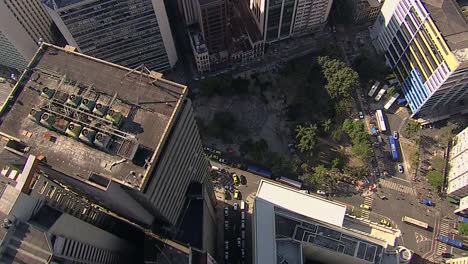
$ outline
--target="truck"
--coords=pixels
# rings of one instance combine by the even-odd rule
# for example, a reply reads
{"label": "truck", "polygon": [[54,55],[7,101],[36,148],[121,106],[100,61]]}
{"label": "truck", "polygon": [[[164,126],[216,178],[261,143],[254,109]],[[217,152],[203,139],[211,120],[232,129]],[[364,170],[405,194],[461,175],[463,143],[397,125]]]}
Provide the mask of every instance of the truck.
{"label": "truck", "polygon": [[442,242],[455,247],[459,248],[463,248],[463,242],[458,240],[452,239],[446,236],[440,235],[438,235],[437,238],[438,241]]}

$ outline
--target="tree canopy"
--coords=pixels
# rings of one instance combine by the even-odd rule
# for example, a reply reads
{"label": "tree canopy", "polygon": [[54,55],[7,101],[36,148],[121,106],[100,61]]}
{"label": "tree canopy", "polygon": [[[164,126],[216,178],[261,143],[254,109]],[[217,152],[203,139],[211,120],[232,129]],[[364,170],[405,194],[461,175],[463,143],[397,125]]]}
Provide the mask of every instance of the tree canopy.
{"label": "tree canopy", "polygon": [[317,142],[317,134],[318,130],[317,125],[313,124],[309,124],[307,125],[298,125],[295,130],[296,134],[296,139],[297,139],[299,143],[297,145],[298,149],[303,153],[310,153],[315,149]]}
{"label": "tree canopy", "polygon": [[433,171],[429,171],[426,176],[427,176],[429,182],[435,191],[440,191],[443,185],[444,180],[443,175],[442,173],[438,171],[432,170]]}
{"label": "tree canopy", "polygon": [[326,81],[325,87],[327,91],[331,98],[336,99],[349,98],[353,89],[357,88],[359,85],[359,75],[354,70],[349,67],[343,62],[337,59],[332,59],[327,56],[322,56],[317,59],[318,64],[321,66],[322,72]]}
{"label": "tree canopy", "polygon": [[352,148],[352,152],[357,156],[364,160],[370,157],[372,152],[372,149],[369,142],[369,136],[364,130],[364,126],[362,122],[358,120],[354,121],[355,120],[346,119],[343,123],[342,128],[345,133],[349,136],[353,144]]}

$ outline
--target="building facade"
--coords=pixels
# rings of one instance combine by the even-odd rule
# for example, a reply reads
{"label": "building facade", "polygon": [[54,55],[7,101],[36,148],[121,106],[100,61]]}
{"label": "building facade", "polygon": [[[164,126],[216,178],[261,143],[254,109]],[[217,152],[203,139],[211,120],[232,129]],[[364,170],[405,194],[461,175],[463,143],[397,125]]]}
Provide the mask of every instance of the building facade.
{"label": "building facade", "polygon": [[266,43],[268,43],[288,38],[294,35],[302,35],[312,33],[320,29],[326,22],[333,2],[329,0],[250,0],[250,9],[263,36]]}
{"label": "building facade", "polygon": [[453,139],[453,143],[449,155],[449,169],[447,179],[448,182],[447,187],[447,194],[455,197],[462,198],[468,195],[468,168],[466,164],[468,164],[468,128],[466,128],[461,132]]}
{"label": "building facade", "polygon": [[177,55],[165,8],[164,1],[154,0],[131,0],[119,1],[115,0],[89,1],[65,1],[43,0],[45,7],[69,44],[78,48],[79,51],[91,56],[131,68],[135,68],[143,64],[151,70],[164,71],[171,69],[177,61]]}
{"label": "building facade", "polygon": [[379,14],[382,6],[385,0],[348,0],[349,4],[352,8],[352,18],[355,23],[366,23],[370,22],[373,23]]}
{"label": "building facade", "polygon": [[198,0],[197,8],[199,20],[198,21],[206,43],[208,50],[210,54],[215,54],[226,50],[228,37],[227,28],[228,10],[227,6],[228,4],[226,0]]}
{"label": "building facade", "polygon": [[41,41],[54,42],[54,37],[51,28],[53,24],[52,20],[43,7],[39,0],[26,0],[22,1],[6,0],[0,0],[0,65],[6,66],[20,70],[24,69],[33,56]]}
{"label": "building facade", "polygon": [[382,7],[381,13],[374,24],[371,33],[374,46],[384,54],[388,65],[392,67],[401,85],[401,89],[414,118],[419,118],[420,123],[428,123],[443,119],[457,113],[463,113],[467,111],[466,96],[468,81],[468,63],[466,54],[468,46],[468,24],[457,3],[451,0],[441,1],[440,5],[435,5],[433,1],[415,0],[402,0],[400,1],[386,1]]}

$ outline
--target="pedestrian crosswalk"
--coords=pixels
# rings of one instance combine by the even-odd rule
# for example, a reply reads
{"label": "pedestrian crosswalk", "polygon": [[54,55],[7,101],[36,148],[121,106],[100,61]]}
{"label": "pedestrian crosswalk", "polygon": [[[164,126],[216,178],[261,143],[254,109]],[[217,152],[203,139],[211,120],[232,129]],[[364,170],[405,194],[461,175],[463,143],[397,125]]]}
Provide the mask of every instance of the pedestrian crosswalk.
{"label": "pedestrian crosswalk", "polygon": [[381,180],[379,182],[381,186],[387,188],[404,193],[411,194],[409,195],[417,196],[417,194],[415,190],[411,187],[404,185],[391,181],[383,179],[379,179]]}
{"label": "pedestrian crosswalk", "polygon": [[[371,195],[367,196],[366,195],[364,202],[364,204],[370,206],[368,207],[372,208],[374,196],[374,194]],[[362,217],[364,219],[369,219],[369,214],[371,213],[367,210],[362,210],[361,218]]]}
{"label": "pedestrian crosswalk", "polygon": [[[450,227],[448,221],[444,219],[442,219],[440,223],[439,230],[439,234],[445,236],[449,236]],[[441,256],[442,253],[446,252],[447,248],[447,245],[444,243],[438,241],[437,243],[436,250],[436,256]]]}

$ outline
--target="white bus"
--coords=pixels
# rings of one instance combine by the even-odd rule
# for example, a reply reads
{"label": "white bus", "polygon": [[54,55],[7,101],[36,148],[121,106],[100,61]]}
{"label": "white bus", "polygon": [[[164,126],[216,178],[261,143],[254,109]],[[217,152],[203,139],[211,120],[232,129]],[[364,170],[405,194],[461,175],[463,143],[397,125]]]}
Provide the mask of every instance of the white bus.
{"label": "white bus", "polygon": [[386,128],[385,122],[384,115],[383,111],[379,109],[380,110],[376,110],[376,116],[377,124],[381,133],[385,133],[387,129]]}
{"label": "white bus", "polygon": [[388,88],[387,84],[386,86],[385,84],[384,87],[380,90],[375,98],[375,101],[379,101],[386,92],[386,91]]}
{"label": "white bus", "polygon": [[428,229],[429,225],[427,223],[411,218],[407,216],[405,216],[402,218],[402,222],[404,222],[408,224],[410,224],[426,229]]}
{"label": "white bus", "polygon": [[398,98],[399,97],[399,93],[395,93],[397,94],[394,94],[386,104],[385,103],[384,109],[387,110],[391,107]]}
{"label": "white bus", "polygon": [[380,84],[380,82],[378,81],[376,81],[373,86],[372,85],[370,92],[369,90],[368,96],[373,97]]}

